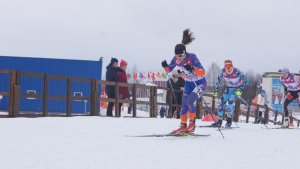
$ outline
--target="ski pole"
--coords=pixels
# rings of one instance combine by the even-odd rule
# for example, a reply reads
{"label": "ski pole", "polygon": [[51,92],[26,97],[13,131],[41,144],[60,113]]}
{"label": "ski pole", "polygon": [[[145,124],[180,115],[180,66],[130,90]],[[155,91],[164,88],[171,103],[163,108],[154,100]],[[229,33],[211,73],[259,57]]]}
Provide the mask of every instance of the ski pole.
{"label": "ski pole", "polygon": [[[168,81],[170,85],[171,91],[175,101],[176,105],[179,105],[178,104],[175,94],[172,84],[170,79],[170,75],[168,73],[169,79],[168,77]],[[176,106],[176,111],[178,111],[178,107]],[[172,106],[171,108],[168,108],[172,110]]]}
{"label": "ski pole", "polygon": [[[193,81],[196,88],[201,91],[201,94],[199,98],[201,98],[202,97],[204,93],[200,87],[200,90],[196,83],[197,82]],[[224,140],[225,138],[221,130],[220,129],[219,125],[218,127],[218,131],[219,131],[223,138]],[[213,112],[210,113],[210,114],[214,122],[216,123],[216,121],[212,114]],[[207,104],[204,99],[203,97],[203,102],[204,102],[206,107],[209,108]]]}

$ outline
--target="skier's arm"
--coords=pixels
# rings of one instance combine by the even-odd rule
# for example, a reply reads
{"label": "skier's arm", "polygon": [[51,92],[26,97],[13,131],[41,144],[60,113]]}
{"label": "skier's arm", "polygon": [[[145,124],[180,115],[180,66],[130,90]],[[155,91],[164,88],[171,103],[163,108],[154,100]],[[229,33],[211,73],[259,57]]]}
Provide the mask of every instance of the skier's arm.
{"label": "skier's arm", "polygon": [[176,66],[175,61],[175,57],[174,57],[169,65],[165,59],[162,63],[162,66],[167,73],[170,73],[172,70],[173,72],[173,70],[175,67]]}
{"label": "skier's arm", "polygon": [[199,76],[204,77],[205,75],[205,71],[203,67],[197,57],[194,57],[193,61],[194,73]]}
{"label": "skier's arm", "polygon": [[219,88],[221,83],[221,82],[223,78],[223,69],[222,69],[219,74],[217,78],[217,81],[215,87],[216,92]]}
{"label": "skier's arm", "polygon": [[244,90],[246,86],[248,83],[248,79],[239,69],[238,71],[238,75],[242,78],[240,79],[244,81],[243,82],[240,88],[240,89]]}

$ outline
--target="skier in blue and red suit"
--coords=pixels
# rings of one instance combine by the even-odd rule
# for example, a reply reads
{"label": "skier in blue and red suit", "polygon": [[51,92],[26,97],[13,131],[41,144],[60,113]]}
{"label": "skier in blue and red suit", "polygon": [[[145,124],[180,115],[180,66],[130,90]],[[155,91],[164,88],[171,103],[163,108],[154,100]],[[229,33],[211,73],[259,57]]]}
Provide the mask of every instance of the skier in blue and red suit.
{"label": "skier in blue and red suit", "polygon": [[[181,123],[180,127],[176,130],[172,131],[171,134],[193,133],[195,129],[195,125],[196,111],[193,103],[203,95],[203,91],[205,90],[206,86],[205,71],[198,59],[196,55],[191,53],[186,52],[186,45],[192,42],[194,39],[191,32],[187,28],[183,33],[183,38],[182,43],[175,46],[175,56],[169,65],[166,61],[162,61],[162,65],[167,73],[174,71],[179,72],[185,79],[184,91],[182,99],[181,119]],[[189,115],[189,124],[187,127],[188,113]]]}
{"label": "skier in blue and red suit", "polygon": [[[225,84],[226,88],[221,98],[221,102],[218,108],[218,121],[212,124],[212,127],[219,127],[222,125],[222,121],[224,113],[225,105],[227,110],[227,120],[226,118],[227,123],[226,123],[225,127],[231,127],[233,114],[234,114],[234,104],[235,100],[241,97],[242,92],[246,86],[248,82],[247,78],[239,69],[234,67],[231,60],[226,60],[224,63],[224,67],[221,71],[218,77],[216,84],[215,90],[213,95],[216,97],[218,96],[218,92],[221,82],[224,77],[225,81]],[[228,105],[227,106],[226,104],[228,101]]]}

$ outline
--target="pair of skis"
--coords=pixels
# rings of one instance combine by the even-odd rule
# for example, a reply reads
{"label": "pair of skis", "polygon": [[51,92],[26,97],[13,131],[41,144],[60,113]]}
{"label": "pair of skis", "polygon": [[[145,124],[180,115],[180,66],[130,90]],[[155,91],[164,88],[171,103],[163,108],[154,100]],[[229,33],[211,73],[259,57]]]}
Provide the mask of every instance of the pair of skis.
{"label": "pair of skis", "polygon": [[126,135],[126,137],[207,137],[211,135],[209,134],[202,134],[188,133],[185,133],[181,134],[158,134],[142,135]]}

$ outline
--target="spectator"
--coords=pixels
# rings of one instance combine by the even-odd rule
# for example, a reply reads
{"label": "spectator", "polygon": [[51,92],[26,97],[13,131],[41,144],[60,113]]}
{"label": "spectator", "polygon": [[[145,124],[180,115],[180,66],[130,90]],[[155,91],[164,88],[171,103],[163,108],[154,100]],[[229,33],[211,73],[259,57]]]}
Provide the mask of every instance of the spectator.
{"label": "spectator", "polygon": [[[169,93],[167,93],[172,95],[172,103],[175,104],[181,105],[182,101],[182,92],[178,92],[181,90],[183,90],[183,87],[185,83],[184,79],[177,73],[179,72],[174,71],[171,76],[170,79],[167,84],[167,88],[171,88],[171,84],[173,89],[174,95],[173,95],[172,91]],[[177,109],[174,105],[171,110],[172,110],[172,113],[167,116],[170,118],[175,116],[173,115],[176,115],[176,118],[180,118],[180,109]],[[174,96],[175,94],[175,98]],[[174,114],[175,112],[176,114]]]}
{"label": "spectator", "polygon": [[[127,67],[127,63],[126,61],[122,59],[120,63],[120,69],[118,69],[118,74],[117,72],[118,78],[118,82],[127,83],[128,83],[127,80],[127,76],[126,71]],[[119,98],[124,99],[130,98],[129,97],[129,92],[128,87],[119,87]],[[119,107],[119,112],[121,113],[122,102],[121,104],[120,102]]]}
{"label": "spectator", "polygon": [[260,107],[258,107],[256,116],[256,122],[257,124],[261,123],[265,123],[264,121],[263,114],[264,110],[265,112],[266,98],[266,94],[265,90],[262,90],[260,94],[257,97],[257,104],[261,106],[264,106],[264,108]]}
{"label": "spectator", "polygon": [[[118,78],[117,76],[118,64],[118,59],[114,58],[111,58],[111,60],[108,66],[107,65],[106,77],[106,81],[117,82]],[[115,97],[115,86],[107,85],[106,86],[106,92],[108,96],[108,98],[114,99]],[[106,115],[109,116],[113,116],[112,111],[114,104],[114,102],[109,102],[108,104],[107,111]]]}

